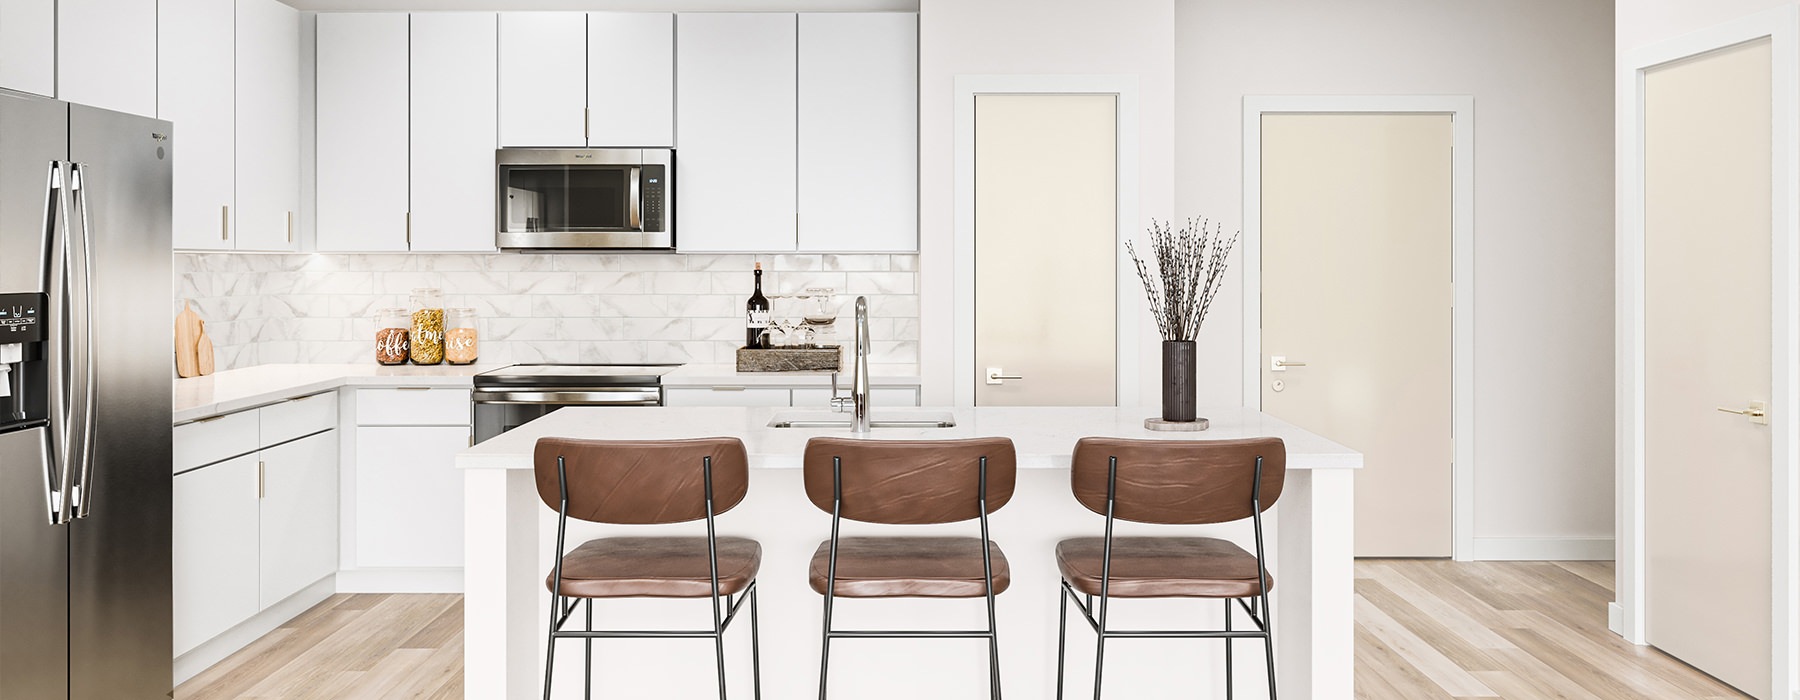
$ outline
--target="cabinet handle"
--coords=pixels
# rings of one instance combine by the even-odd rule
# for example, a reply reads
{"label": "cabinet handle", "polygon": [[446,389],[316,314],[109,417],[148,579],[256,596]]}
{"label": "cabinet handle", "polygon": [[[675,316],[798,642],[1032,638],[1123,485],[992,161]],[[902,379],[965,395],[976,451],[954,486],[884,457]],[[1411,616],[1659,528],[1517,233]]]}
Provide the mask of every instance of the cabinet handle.
{"label": "cabinet handle", "polygon": [[738,392],[745,391],[747,387],[741,386],[715,386],[711,388],[713,391],[724,392]]}
{"label": "cabinet handle", "polygon": [[258,498],[261,499],[265,498],[266,476],[265,478],[266,462],[258,460]]}
{"label": "cabinet handle", "polygon": [[293,242],[294,215],[292,211],[288,211],[285,215],[286,235],[286,242]]}
{"label": "cabinet handle", "polygon": [[591,138],[590,129],[591,108],[584,107],[583,112],[583,129],[584,141],[585,141]]}
{"label": "cabinet handle", "polygon": [[428,391],[432,387],[420,386],[402,386],[400,387],[395,387],[396,390],[401,391]]}
{"label": "cabinet handle", "polygon": [[229,205],[223,205],[221,208],[221,240],[229,240],[230,222],[230,216]]}
{"label": "cabinet handle", "polygon": [[219,415],[211,416],[206,418],[198,419],[191,422],[195,424],[213,422],[221,419],[231,414],[221,414]]}
{"label": "cabinet handle", "polygon": [[411,216],[410,211],[405,214],[405,239],[409,251],[411,246],[411,237],[412,229]]}

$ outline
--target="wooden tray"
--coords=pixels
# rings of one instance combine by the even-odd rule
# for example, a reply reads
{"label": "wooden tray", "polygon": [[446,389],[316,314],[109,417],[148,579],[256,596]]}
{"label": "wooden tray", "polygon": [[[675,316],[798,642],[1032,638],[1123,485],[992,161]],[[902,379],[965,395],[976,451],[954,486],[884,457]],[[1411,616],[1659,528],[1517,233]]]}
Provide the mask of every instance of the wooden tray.
{"label": "wooden tray", "polygon": [[826,371],[840,371],[841,346],[821,346],[809,348],[780,348],[760,349],[738,348],[736,352],[736,369],[740,372]]}

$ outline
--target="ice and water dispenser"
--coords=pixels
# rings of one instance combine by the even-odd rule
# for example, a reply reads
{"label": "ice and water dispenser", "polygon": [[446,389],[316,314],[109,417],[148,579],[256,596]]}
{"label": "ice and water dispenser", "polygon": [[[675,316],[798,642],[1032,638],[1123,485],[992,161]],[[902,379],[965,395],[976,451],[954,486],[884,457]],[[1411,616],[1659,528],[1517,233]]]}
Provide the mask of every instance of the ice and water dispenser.
{"label": "ice and water dispenser", "polygon": [[46,312],[46,295],[39,293],[0,293],[0,426],[44,418],[45,410],[42,372],[34,372],[30,369],[43,360],[45,338],[42,320]]}

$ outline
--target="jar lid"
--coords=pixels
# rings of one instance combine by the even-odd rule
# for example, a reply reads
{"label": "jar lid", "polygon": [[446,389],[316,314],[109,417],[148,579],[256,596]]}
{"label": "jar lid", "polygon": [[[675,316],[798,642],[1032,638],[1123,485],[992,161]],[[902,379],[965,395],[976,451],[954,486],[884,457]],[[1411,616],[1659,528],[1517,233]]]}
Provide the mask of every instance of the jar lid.
{"label": "jar lid", "polygon": [[408,314],[408,309],[401,307],[389,307],[377,309],[375,313],[378,315],[385,314]]}
{"label": "jar lid", "polygon": [[447,313],[454,313],[468,315],[475,315],[475,309],[467,307],[454,307],[445,309]]}
{"label": "jar lid", "polygon": [[411,293],[415,295],[426,294],[436,294],[441,293],[439,288],[414,288]]}

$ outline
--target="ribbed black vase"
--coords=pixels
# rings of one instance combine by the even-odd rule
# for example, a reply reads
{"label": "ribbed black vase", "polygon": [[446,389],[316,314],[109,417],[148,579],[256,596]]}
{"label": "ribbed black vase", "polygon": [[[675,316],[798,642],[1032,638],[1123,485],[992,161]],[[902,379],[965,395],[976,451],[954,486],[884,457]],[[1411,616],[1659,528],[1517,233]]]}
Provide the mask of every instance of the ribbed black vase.
{"label": "ribbed black vase", "polygon": [[1162,420],[1173,422],[1191,422],[1196,420],[1196,341],[1164,341],[1162,347]]}

